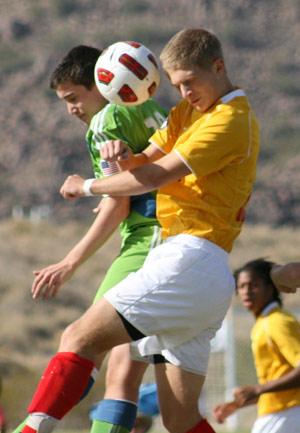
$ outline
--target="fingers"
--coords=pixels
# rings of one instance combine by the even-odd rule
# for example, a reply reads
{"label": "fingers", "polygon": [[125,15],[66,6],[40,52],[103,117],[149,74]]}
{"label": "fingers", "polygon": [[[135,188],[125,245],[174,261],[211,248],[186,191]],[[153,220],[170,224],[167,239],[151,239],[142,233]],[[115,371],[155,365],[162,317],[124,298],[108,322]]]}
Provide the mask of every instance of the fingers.
{"label": "fingers", "polygon": [[76,174],[74,175],[68,176],[67,178],[60,189],[60,194],[67,200],[73,200],[79,197],[85,196],[84,195],[83,187],[84,179],[80,176]]}
{"label": "fingers", "polygon": [[48,299],[54,297],[57,293],[60,286],[61,286],[61,282],[59,281],[57,276],[48,271],[34,271],[35,278],[32,285],[31,292],[33,299],[39,299],[37,298]]}
{"label": "fingers", "polygon": [[102,158],[108,161],[115,161],[120,160],[127,159],[129,155],[129,150],[126,144],[120,140],[109,140],[104,143],[101,147],[100,151],[101,155]]}
{"label": "fingers", "polygon": [[285,286],[283,285],[277,284],[277,286],[280,292],[287,293],[296,293],[297,289],[297,288]]}

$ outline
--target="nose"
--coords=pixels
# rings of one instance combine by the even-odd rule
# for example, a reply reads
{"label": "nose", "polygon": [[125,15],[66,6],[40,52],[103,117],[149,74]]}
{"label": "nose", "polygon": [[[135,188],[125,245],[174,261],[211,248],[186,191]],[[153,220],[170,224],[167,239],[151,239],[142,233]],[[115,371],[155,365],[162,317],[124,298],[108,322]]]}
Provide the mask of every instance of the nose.
{"label": "nose", "polygon": [[192,92],[190,88],[183,84],[180,87],[180,91],[182,98],[186,99],[190,97],[191,97]]}
{"label": "nose", "polygon": [[72,115],[76,115],[77,111],[77,107],[73,104],[69,103],[67,105],[67,109],[68,113]]}

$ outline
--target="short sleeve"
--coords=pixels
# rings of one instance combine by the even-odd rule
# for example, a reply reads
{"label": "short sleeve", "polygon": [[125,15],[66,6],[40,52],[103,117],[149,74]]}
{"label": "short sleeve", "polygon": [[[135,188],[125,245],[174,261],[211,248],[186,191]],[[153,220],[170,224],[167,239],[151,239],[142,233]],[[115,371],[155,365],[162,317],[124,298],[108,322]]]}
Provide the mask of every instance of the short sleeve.
{"label": "short sleeve", "polygon": [[300,325],[294,317],[290,315],[281,315],[276,315],[274,322],[271,317],[268,326],[268,331],[272,340],[276,345],[281,353],[291,366],[292,365],[294,368],[300,365]]}
{"label": "short sleeve", "polygon": [[227,165],[241,162],[249,155],[251,146],[250,135],[250,128],[248,115],[244,113],[237,113],[236,110],[227,107],[224,109],[208,115],[206,120],[188,136],[182,135],[181,140],[175,145],[175,150],[195,175],[197,177],[205,176],[218,171]]}

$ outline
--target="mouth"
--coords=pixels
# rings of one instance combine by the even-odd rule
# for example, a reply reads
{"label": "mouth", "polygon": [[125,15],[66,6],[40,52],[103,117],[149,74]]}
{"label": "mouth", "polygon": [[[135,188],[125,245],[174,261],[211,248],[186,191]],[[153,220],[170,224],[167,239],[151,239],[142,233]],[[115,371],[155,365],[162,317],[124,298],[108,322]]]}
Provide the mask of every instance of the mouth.
{"label": "mouth", "polygon": [[191,100],[191,105],[195,106],[199,104],[201,99],[202,98],[198,98],[196,99],[192,101]]}
{"label": "mouth", "polygon": [[253,301],[251,299],[247,298],[246,299],[242,299],[242,304],[246,307],[252,306],[253,305]]}
{"label": "mouth", "polygon": [[76,115],[78,119],[84,122],[86,122],[86,118],[85,114],[78,114]]}

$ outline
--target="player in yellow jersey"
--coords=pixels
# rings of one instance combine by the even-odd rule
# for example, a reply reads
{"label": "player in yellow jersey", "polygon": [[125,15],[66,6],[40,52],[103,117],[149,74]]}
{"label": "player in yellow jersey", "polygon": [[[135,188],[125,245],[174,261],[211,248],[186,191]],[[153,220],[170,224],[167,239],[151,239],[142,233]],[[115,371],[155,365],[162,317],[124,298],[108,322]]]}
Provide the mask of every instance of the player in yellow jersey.
{"label": "player in yellow jersey", "polygon": [[290,293],[294,293],[300,286],[300,262],[291,262],[284,265],[277,265],[272,268],[271,273],[271,277],[274,283],[280,291]]}
{"label": "player in yellow jersey", "polygon": [[[161,53],[162,65],[171,82],[179,91],[182,101],[173,109],[165,126],[154,134],[149,147],[139,155],[133,155],[125,144],[119,140],[107,142],[101,152],[105,160],[119,160],[127,154],[127,161],[119,162],[124,171],[106,179],[86,181],[77,175],[68,177],[60,191],[65,199],[74,199],[89,194],[108,194],[114,196],[139,195],[146,192],[159,189],[157,196],[157,214],[162,226],[165,241],[147,256],[144,266],[111,289],[80,318],[63,333],[58,353],[53,357],[45,371],[28,409],[34,431],[43,433],[49,424],[62,418],[78,401],[87,387],[95,359],[114,346],[130,342],[133,356],[141,358],[160,353],[168,362],[155,365],[161,414],[165,427],[172,433],[214,433],[213,427],[199,414],[198,400],[205,377],[209,357],[210,341],[221,324],[230,303],[234,289],[234,280],[228,264],[228,255],[244,221],[246,204],[251,193],[255,175],[259,144],[258,124],[244,92],[232,84],[227,74],[220,42],[215,35],[203,29],[188,29],[180,32],[171,39]],[[32,427],[26,426],[22,433],[33,433]]]}
{"label": "player in yellow jersey", "polygon": [[214,411],[216,417],[219,422],[223,422],[226,418],[238,409],[248,405],[257,403],[258,416],[251,433],[298,433],[300,424],[300,325],[296,318],[282,308],[282,302],[278,291],[272,281],[270,274],[273,263],[262,259],[257,259],[246,264],[236,272],[236,284],[237,292],[243,304],[255,316],[255,323],[251,331],[252,350],[259,384],[244,386],[236,389],[234,401],[218,405]]}

